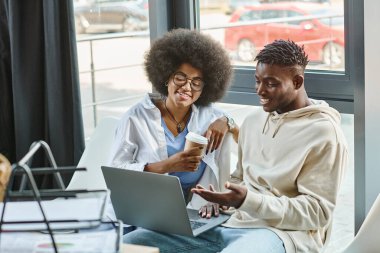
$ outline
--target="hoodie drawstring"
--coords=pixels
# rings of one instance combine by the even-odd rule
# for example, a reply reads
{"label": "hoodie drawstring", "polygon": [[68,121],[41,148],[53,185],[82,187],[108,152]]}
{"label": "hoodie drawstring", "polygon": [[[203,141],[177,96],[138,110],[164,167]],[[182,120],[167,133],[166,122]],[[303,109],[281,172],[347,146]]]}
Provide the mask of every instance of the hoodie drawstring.
{"label": "hoodie drawstring", "polygon": [[[286,117],[288,113],[283,113],[285,114],[281,114],[277,121],[272,137],[273,138],[275,137],[278,132],[281,125],[283,121],[284,117]],[[268,113],[268,115],[266,119],[265,123],[263,127],[262,134],[265,134],[268,129],[269,131],[269,119],[272,115],[272,113]]]}
{"label": "hoodie drawstring", "polygon": [[263,128],[262,133],[263,135],[265,132],[267,124],[268,126],[268,130],[269,128],[269,123],[268,125],[269,118],[271,114],[272,113],[268,113],[265,123]]}
{"label": "hoodie drawstring", "polygon": [[272,138],[274,138],[277,133],[279,129],[281,124],[282,124],[283,120],[288,113],[284,113],[283,115],[282,113],[275,126],[274,134],[273,132]]}

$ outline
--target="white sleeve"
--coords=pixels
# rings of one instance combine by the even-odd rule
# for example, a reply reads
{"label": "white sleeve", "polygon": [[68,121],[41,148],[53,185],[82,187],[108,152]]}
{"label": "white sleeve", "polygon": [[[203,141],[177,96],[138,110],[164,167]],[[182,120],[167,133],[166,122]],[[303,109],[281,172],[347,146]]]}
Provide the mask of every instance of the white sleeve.
{"label": "white sleeve", "polygon": [[133,124],[129,117],[124,117],[118,127],[115,133],[114,143],[112,144],[110,159],[108,164],[112,167],[122,168],[126,169],[133,170],[143,171],[145,166],[146,162],[137,161],[136,158],[139,151],[139,147],[137,143],[133,140],[131,132],[132,132]]}

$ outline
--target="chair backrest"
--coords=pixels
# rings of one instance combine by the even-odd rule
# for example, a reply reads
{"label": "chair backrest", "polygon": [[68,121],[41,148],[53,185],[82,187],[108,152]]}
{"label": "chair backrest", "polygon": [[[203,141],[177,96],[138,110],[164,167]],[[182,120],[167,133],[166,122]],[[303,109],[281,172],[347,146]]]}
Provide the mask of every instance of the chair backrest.
{"label": "chair backrest", "polygon": [[101,170],[101,166],[106,164],[109,158],[111,148],[114,138],[116,127],[120,119],[112,117],[108,117],[101,120],[95,130],[89,141],[81,158],[77,166],[78,167],[86,167],[88,171],[79,171],[75,172],[67,188],[71,190],[74,189],[85,189],[89,190],[102,189],[107,189],[105,181]]}
{"label": "chair backrest", "polygon": [[374,253],[380,251],[380,241],[379,237],[380,231],[380,194],[379,194],[367,215],[357,234],[353,240],[349,245],[342,253]]}

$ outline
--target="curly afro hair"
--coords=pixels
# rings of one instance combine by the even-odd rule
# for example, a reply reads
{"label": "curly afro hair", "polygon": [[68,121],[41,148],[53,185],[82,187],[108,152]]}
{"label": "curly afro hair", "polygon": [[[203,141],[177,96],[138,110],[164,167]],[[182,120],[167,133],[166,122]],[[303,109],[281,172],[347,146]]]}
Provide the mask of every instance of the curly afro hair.
{"label": "curly afro hair", "polygon": [[155,89],[162,95],[167,96],[168,90],[165,84],[173,73],[183,64],[187,63],[198,69],[202,72],[205,85],[199,98],[194,104],[204,106],[217,101],[223,97],[229,85],[232,74],[232,67],[227,53],[221,45],[209,36],[193,30],[183,29],[176,29],[167,33],[161,38],[157,39],[152,45],[150,50],[145,54],[145,70],[150,81]]}
{"label": "curly afro hair", "polygon": [[298,46],[295,42],[288,40],[275,40],[275,41],[267,45],[259,52],[255,58],[258,62],[258,63],[273,64],[282,66],[286,67],[290,67],[298,65],[304,70],[309,61],[307,56],[304,50],[304,46]]}

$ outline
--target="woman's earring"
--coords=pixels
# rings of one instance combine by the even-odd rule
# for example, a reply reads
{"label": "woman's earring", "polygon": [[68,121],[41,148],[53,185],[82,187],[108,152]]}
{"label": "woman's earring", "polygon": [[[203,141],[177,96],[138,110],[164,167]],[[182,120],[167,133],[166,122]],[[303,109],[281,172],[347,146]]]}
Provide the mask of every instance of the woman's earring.
{"label": "woman's earring", "polygon": [[168,85],[168,81],[166,81],[164,85],[167,87]]}

